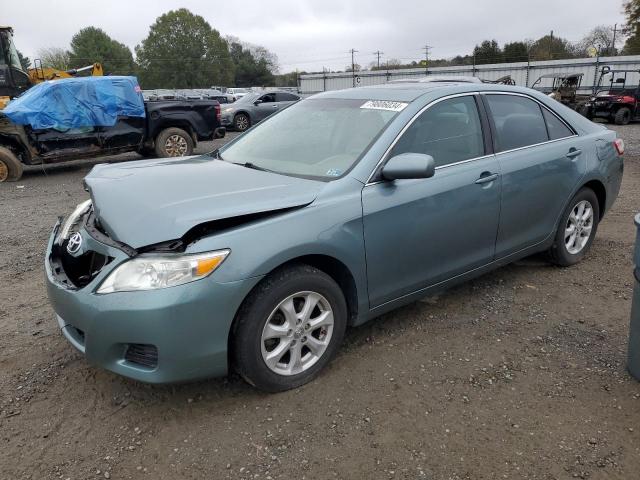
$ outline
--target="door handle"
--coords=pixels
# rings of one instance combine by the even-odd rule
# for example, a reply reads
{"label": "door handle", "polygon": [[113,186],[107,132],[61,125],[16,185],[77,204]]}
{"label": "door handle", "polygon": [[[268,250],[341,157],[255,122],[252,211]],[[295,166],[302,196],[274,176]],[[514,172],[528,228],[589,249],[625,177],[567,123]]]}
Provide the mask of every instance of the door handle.
{"label": "door handle", "polygon": [[273,108],[276,109],[278,108],[278,105],[273,105]]}
{"label": "door handle", "polygon": [[582,154],[582,151],[578,149],[573,148],[569,150],[569,151],[566,155],[567,158],[573,159],[577,157]]}
{"label": "door handle", "polygon": [[499,174],[495,173],[492,174],[487,172],[488,173],[484,173],[474,182],[477,184],[484,184],[492,182],[496,180],[499,176]]}

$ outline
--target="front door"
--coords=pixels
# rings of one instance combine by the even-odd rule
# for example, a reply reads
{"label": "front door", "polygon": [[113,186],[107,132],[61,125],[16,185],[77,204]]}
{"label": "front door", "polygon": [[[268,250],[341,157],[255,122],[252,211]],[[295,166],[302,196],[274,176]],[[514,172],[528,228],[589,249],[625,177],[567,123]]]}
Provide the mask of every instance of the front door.
{"label": "front door", "polygon": [[483,133],[475,97],[468,95],[443,100],[433,105],[419,115],[394,146],[388,157],[408,152],[429,154],[435,159],[437,173],[430,179],[385,181],[369,184],[362,189],[364,231],[370,304],[373,308],[400,297],[417,291],[486,264],[493,260],[500,208],[500,173],[498,163],[494,156],[486,154]]}
{"label": "front door", "polygon": [[268,93],[260,97],[260,103],[258,103],[255,109],[255,117],[256,121],[260,121],[274,113],[278,110],[278,104],[276,101],[276,93]]}

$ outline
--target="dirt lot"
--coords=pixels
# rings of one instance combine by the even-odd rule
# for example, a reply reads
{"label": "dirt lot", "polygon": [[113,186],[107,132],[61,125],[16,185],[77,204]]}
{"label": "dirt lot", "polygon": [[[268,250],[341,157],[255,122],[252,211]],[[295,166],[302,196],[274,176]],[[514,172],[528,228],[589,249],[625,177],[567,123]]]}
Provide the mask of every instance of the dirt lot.
{"label": "dirt lot", "polygon": [[628,143],[625,178],[618,202],[601,225],[590,256],[576,268],[558,269],[535,257],[507,267],[444,294],[409,306],[349,332],[339,356],[317,381],[298,390],[276,395],[260,394],[235,377],[177,386],[147,386],[89,366],[60,334],[45,295],[42,266],[45,243],[56,217],[67,213],[86,196],[80,182],[95,161],[28,172],[20,182],[0,186],[0,479],[184,478],[233,479],[307,478],[514,479],[636,479],[640,474],[640,385],[625,370],[627,334],[632,288],[633,213],[640,210],[640,124],[618,129]]}

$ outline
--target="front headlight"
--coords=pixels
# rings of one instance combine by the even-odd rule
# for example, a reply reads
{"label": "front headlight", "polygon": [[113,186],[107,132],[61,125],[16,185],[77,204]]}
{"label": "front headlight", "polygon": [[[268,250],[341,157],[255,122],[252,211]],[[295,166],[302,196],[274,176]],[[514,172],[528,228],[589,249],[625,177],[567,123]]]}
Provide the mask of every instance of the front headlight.
{"label": "front headlight", "polygon": [[91,205],[91,201],[90,199],[78,205],[74,211],[68,216],[64,223],[62,228],[59,233],[58,240],[60,244],[69,237],[70,233],[74,227],[76,227],[80,219],[89,209]]}
{"label": "front headlight", "polygon": [[235,109],[233,108],[227,108],[223,110],[223,113],[229,113],[233,111]]}
{"label": "front headlight", "polygon": [[206,277],[218,268],[231,251],[226,249],[201,254],[183,255],[141,255],[123,263],[114,270],[104,281],[97,290],[97,294],[103,294],[116,292],[150,290],[171,287],[195,281]]}

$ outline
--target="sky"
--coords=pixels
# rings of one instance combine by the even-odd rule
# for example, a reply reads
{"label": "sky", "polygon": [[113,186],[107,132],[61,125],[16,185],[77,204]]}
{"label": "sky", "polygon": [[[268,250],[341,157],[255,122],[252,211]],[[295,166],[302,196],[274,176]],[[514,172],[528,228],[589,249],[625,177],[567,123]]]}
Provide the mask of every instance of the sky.
{"label": "sky", "polygon": [[0,24],[14,27],[16,47],[33,60],[41,47],[68,48],[71,38],[80,28],[91,26],[102,28],[113,38],[127,45],[132,49],[143,40],[157,17],[165,12],[183,7],[202,16],[223,35],[233,35],[244,41],[265,46],[279,57],[280,72],[296,71],[321,71],[323,67],[334,70],[341,70],[351,63],[350,49],[356,49],[355,61],[364,67],[376,58],[373,52],[382,51],[381,61],[391,58],[400,59],[403,63],[424,58],[423,46],[430,45],[430,58],[449,58],[470,53],[475,45],[485,39],[496,39],[501,45],[510,41],[539,38],[553,30],[555,35],[577,42],[596,25],[623,24],[622,0],[370,0],[243,0],[239,2],[215,2],[203,0],[0,0]]}

